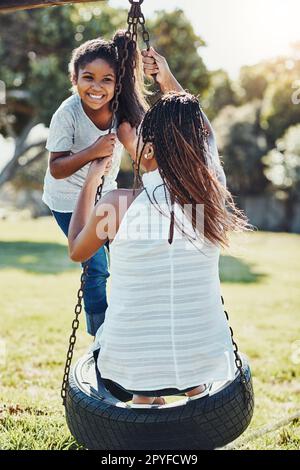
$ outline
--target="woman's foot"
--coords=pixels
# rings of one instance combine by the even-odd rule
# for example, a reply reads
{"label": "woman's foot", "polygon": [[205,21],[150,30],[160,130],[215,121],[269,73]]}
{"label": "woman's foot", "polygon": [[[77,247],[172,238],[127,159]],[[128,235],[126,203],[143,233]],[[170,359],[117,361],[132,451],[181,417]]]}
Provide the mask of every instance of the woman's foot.
{"label": "woman's foot", "polygon": [[162,397],[147,397],[139,395],[133,395],[132,404],[155,405],[164,405],[165,403],[165,399]]}
{"label": "woman's foot", "polygon": [[184,394],[188,397],[193,397],[199,395],[200,395],[207,390],[208,387],[204,384],[203,384]]}

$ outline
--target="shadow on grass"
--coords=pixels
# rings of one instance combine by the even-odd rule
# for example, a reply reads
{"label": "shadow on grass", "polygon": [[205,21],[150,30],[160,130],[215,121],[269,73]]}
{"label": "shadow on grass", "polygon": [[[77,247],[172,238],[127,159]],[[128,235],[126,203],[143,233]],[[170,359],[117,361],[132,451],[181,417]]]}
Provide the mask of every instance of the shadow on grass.
{"label": "shadow on grass", "polygon": [[267,274],[259,273],[255,272],[254,266],[239,259],[231,256],[221,256],[220,261],[220,278],[222,283],[255,283],[259,282],[265,278]]}
{"label": "shadow on grass", "polygon": [[[68,257],[67,246],[58,243],[18,241],[14,242],[0,241],[0,269],[13,268],[29,272],[43,274],[53,274],[78,269],[78,263],[73,263]],[[261,281],[265,276],[265,274],[255,272],[254,267],[237,258],[229,256],[221,256],[220,263],[220,277],[222,282],[239,283],[252,283]]]}
{"label": "shadow on grass", "polygon": [[22,270],[27,272],[43,274],[50,274],[61,273],[65,271],[78,270],[78,264],[73,263],[68,257],[68,252],[67,247],[58,243],[36,242],[18,241],[14,242],[0,241],[0,269],[11,268]]}

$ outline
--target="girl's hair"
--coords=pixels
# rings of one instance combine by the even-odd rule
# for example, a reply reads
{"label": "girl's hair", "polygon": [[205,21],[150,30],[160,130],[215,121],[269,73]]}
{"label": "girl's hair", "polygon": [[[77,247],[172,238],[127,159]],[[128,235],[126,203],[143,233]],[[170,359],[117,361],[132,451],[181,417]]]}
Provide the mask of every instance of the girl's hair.
{"label": "girl's hair", "polygon": [[[189,217],[197,236],[197,217],[199,206],[204,207],[204,237],[216,245],[229,246],[228,235],[230,231],[243,231],[251,228],[243,212],[236,208],[231,194],[218,180],[212,168],[211,158],[207,138],[208,133],[205,127],[205,119],[198,100],[195,96],[185,92],[170,92],[162,97],[146,114],[142,122],[139,134],[139,143],[142,138],[143,145],[135,167],[136,176],[135,181],[141,182],[140,173],[140,163],[145,147],[148,142],[152,143],[159,172],[170,195],[171,204],[178,203],[183,209],[186,204],[191,209]],[[174,213],[171,206],[171,221],[169,242],[172,243],[174,226]]]}
{"label": "girl's hair", "polygon": [[[145,99],[147,93],[144,87],[142,65],[138,46],[135,47],[134,41],[130,40],[128,44],[128,58],[126,62],[125,74],[122,80],[122,90],[119,96],[119,107],[117,113],[118,124],[127,120],[132,126],[137,127],[140,123],[149,107]],[[97,59],[103,59],[112,67],[116,75],[116,79],[118,79],[119,66],[124,55],[125,39],[125,30],[118,30],[112,41],[107,41],[101,38],[87,41],[73,51],[69,67],[71,82],[74,83],[78,77],[79,73],[79,69],[83,68],[89,63]]]}

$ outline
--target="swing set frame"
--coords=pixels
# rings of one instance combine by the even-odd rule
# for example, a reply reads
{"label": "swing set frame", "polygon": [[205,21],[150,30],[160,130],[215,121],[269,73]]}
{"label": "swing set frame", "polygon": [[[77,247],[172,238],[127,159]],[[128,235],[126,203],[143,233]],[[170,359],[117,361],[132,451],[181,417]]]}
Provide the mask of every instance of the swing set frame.
{"label": "swing set frame", "polygon": [[[39,8],[54,6],[60,6],[69,4],[80,3],[87,3],[92,0],[30,0],[32,1],[24,0],[0,0],[0,13],[8,13],[23,10]],[[102,2],[105,0],[97,0]]]}

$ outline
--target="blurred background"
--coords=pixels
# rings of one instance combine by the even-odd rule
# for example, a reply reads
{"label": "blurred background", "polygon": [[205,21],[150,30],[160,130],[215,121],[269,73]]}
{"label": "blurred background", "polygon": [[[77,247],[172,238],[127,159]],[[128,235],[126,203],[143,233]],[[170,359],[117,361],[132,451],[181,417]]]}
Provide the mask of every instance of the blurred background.
{"label": "blurred background", "polygon": [[[144,2],[143,7],[153,46],[166,57],[174,74],[185,89],[199,96],[204,109],[213,123],[217,134],[219,150],[223,160],[229,188],[254,225],[263,230],[300,233],[300,36],[297,19],[300,13],[300,3],[296,0],[255,0],[249,1],[229,0],[224,1],[152,0]],[[50,118],[62,101],[70,95],[67,67],[72,49],[86,40],[100,36],[110,39],[116,29],[125,27],[129,2],[125,0],[113,0],[106,2],[93,2],[11,13],[0,17],[0,216],[5,219],[18,211],[24,217],[37,217],[50,214],[41,200],[42,185],[48,157],[44,147]],[[131,164],[125,157],[119,179],[120,186],[131,186]]]}
{"label": "blurred background", "polygon": [[[256,401],[254,418],[247,432],[233,444],[234,449],[300,449],[300,181],[300,0],[145,0],[142,6],[153,45],[167,59],[174,74],[184,88],[198,96],[216,131],[229,188],[258,231],[232,237],[230,249],[223,252],[220,261],[220,276],[225,303],[237,345],[250,358]],[[67,241],[41,200],[43,181],[48,157],[45,146],[51,116],[63,100],[69,96],[68,64],[72,50],[86,40],[100,36],[110,39],[117,28],[125,28],[129,1],[112,0],[22,11],[0,15],[0,378],[0,449],[80,449],[67,428],[59,394],[81,268],[80,264],[71,262],[68,256]],[[85,321],[83,312],[74,361],[86,351],[92,340],[85,332]],[[130,186],[132,179],[131,162],[124,154],[119,186]]]}

